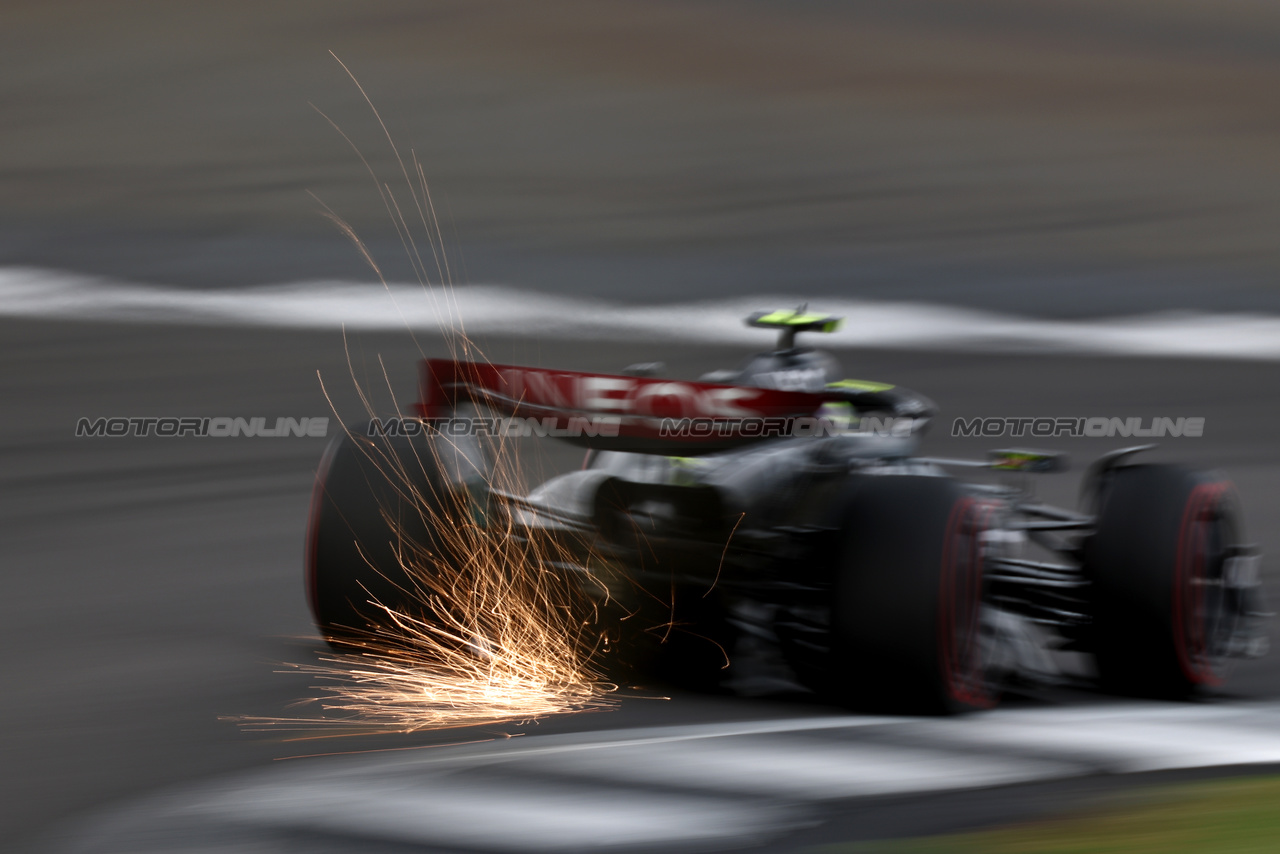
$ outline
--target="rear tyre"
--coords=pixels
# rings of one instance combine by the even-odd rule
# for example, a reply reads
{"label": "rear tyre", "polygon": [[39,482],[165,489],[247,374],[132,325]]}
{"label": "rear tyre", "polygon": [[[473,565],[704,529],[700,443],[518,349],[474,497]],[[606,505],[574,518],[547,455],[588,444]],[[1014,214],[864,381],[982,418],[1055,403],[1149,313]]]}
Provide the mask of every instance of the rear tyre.
{"label": "rear tyre", "polygon": [[1092,583],[1094,652],[1100,679],[1105,690],[1123,694],[1170,699],[1183,698],[1203,688],[1222,684],[1225,656],[1236,630],[1239,610],[1223,577],[1226,561],[1239,541],[1240,524],[1230,483],[1214,476],[1169,465],[1136,465],[1110,470],[1099,485],[1096,531],[1085,546],[1085,568]]}
{"label": "rear tyre", "polygon": [[456,561],[441,530],[470,510],[464,484],[469,471],[478,476],[478,452],[473,455],[453,444],[399,436],[357,440],[345,435],[331,443],[322,460],[313,491],[306,562],[307,597],[317,626],[332,647],[344,650],[376,644],[378,631],[388,625],[387,609],[425,617],[429,579],[424,576],[440,561]]}
{"label": "rear tyre", "polygon": [[926,476],[854,477],[844,512],[845,526],[836,555],[825,667],[806,669],[817,676],[822,693],[846,705],[861,710],[923,714],[946,714],[993,706],[996,700],[982,637],[983,573],[983,534],[990,524],[991,506],[965,493],[953,480]]}

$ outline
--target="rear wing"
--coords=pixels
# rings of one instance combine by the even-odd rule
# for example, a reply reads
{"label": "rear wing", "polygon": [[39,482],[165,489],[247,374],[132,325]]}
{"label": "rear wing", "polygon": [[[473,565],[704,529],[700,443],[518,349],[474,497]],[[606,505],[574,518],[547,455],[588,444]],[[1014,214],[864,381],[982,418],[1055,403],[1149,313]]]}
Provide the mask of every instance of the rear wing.
{"label": "rear wing", "polygon": [[696,454],[729,448],[774,437],[816,434],[822,427],[818,410],[827,402],[849,399],[848,389],[833,388],[825,392],[802,392],[632,376],[590,373],[429,358],[421,362],[419,416],[431,423],[453,418],[455,406],[463,402],[482,404],[507,416],[533,419],[540,428],[538,435],[548,435],[591,448],[667,454]]}

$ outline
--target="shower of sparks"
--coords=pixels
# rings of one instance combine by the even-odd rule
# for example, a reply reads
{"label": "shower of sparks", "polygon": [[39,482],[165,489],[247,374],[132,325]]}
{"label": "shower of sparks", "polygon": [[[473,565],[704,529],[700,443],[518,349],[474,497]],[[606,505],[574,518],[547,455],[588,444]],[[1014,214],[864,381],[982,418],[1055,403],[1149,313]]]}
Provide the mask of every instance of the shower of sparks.
{"label": "shower of sparks", "polygon": [[[240,717],[240,724],[254,730],[342,730],[366,732],[401,732],[538,719],[549,715],[610,709],[616,705],[615,686],[603,680],[597,664],[607,645],[596,605],[608,599],[605,587],[572,569],[582,557],[567,539],[578,535],[527,537],[518,520],[524,515],[496,497],[517,491],[519,468],[512,451],[501,444],[489,449],[493,464],[475,473],[468,491],[422,486],[440,466],[440,445],[425,445],[414,462],[392,458],[374,443],[353,436],[402,497],[407,497],[421,517],[405,526],[382,511],[396,542],[400,575],[409,580],[399,598],[412,604],[393,608],[370,597],[367,604],[381,616],[376,627],[357,627],[340,651],[322,655],[316,663],[288,666],[314,678],[316,695],[302,703],[321,711],[306,717]],[[401,199],[379,176],[359,148],[328,116],[323,116],[350,145],[371,176],[425,293],[447,306],[442,316],[457,316],[450,261],[423,168],[412,151],[407,165],[372,101],[351,72],[343,65],[373,114],[398,165],[408,198]],[[383,272],[352,227],[326,206],[322,212],[352,241],[385,287]],[[460,329],[441,328],[454,358],[483,358]],[[357,382],[356,389],[372,417],[375,408]],[[431,532],[419,542],[409,530]],[[431,252],[419,251],[424,240]]]}
{"label": "shower of sparks", "polygon": [[[424,479],[411,471],[415,465],[435,466],[436,460],[402,461],[383,457],[375,445],[367,448],[381,469],[423,515],[414,525],[388,526],[397,533],[400,566],[411,587],[400,591],[412,606],[394,609],[371,599],[369,604],[382,614],[375,627],[348,640],[350,651],[321,657],[321,662],[292,668],[316,677],[323,718],[245,722],[278,728],[288,724],[400,732],[541,718],[550,715],[612,708],[614,687],[596,674],[592,660],[602,644],[594,607],[575,576],[556,571],[571,560],[559,539],[525,539],[512,514],[480,493],[459,493],[415,485]],[[413,541],[407,529],[431,531],[430,542]]]}

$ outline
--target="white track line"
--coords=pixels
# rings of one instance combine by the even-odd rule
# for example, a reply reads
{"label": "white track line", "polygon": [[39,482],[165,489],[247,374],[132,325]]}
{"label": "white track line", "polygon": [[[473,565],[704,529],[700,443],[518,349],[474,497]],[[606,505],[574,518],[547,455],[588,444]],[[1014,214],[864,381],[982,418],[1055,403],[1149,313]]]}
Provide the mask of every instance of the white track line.
{"label": "white track line", "polygon": [[1184,722],[1139,719],[1135,720],[1097,720],[1085,725],[1061,726],[1043,722],[977,721],[966,727],[938,726],[921,730],[920,735],[942,738],[945,733],[975,749],[989,748],[1035,756],[1089,762],[1104,770],[1119,773],[1243,764],[1280,763],[1280,734],[1245,726],[1223,726],[1221,722],[1194,720]]}
{"label": "white track line", "polygon": [[286,789],[254,789],[203,803],[198,810],[216,816],[231,816],[237,822],[295,829],[330,831],[341,835],[433,846],[452,845],[498,851],[571,851],[626,847],[654,847],[696,843],[708,840],[744,844],[798,822],[798,812],[781,804],[765,804],[679,792],[665,794],[614,788],[536,784],[477,783],[443,778],[417,787],[373,783],[356,787],[330,783],[301,783]]}
{"label": "white track line", "polygon": [[[465,326],[468,333],[600,340],[701,341],[757,347],[768,338],[742,324],[751,311],[791,306],[796,298],[764,295],[715,301],[639,306],[543,294],[500,286],[472,285],[448,292],[414,286],[321,281],[210,290],[144,286],[34,268],[0,268],[0,316],[324,329],[415,330],[433,332]],[[940,305],[859,301],[831,298],[814,308],[848,318],[844,329],[823,339],[831,346],[1072,352],[1126,355],[1214,357],[1269,360],[1280,359],[1280,316],[1181,312],[1080,321],[1026,318]]]}
{"label": "white track line", "polygon": [[717,791],[818,801],[859,796],[972,788],[1070,775],[1081,770],[1068,764],[1014,758],[977,756],[972,753],[871,744],[750,738],[730,738],[696,742],[621,746],[607,752],[566,752],[521,761],[521,766],[540,770],[589,776],[602,781],[682,786]]}

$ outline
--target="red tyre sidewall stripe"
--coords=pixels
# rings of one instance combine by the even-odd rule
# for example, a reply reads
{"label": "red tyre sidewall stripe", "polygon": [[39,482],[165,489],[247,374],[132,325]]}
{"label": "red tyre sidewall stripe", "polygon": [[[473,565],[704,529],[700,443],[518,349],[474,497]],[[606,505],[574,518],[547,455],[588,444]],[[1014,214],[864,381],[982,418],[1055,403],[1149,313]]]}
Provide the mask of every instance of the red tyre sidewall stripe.
{"label": "red tyre sidewall stripe", "polygon": [[[963,608],[971,632],[980,632],[982,572],[980,533],[985,530],[993,510],[967,496],[955,504],[948,520],[943,548],[940,578],[938,625],[939,656],[947,695],[955,701],[977,707],[988,707],[994,704],[993,698],[987,693],[980,662],[977,636],[967,639],[962,650],[955,649],[956,618]],[[976,516],[969,541],[969,578],[956,579],[957,559],[966,523]],[[962,669],[964,678],[957,680],[957,672]],[[963,655],[964,661],[957,661],[957,655]]]}
{"label": "red tyre sidewall stripe", "polygon": [[1203,595],[1202,586],[1193,583],[1203,569],[1203,554],[1196,547],[1201,533],[1197,523],[1205,511],[1220,502],[1230,485],[1220,482],[1197,485],[1188,497],[1180,524],[1177,544],[1172,602],[1172,623],[1176,654],[1183,674],[1191,683],[1215,686],[1221,684],[1222,679],[1208,663],[1198,659],[1204,652],[1203,627],[1197,618],[1189,639],[1185,620],[1188,609],[1198,618],[1199,605]]}

